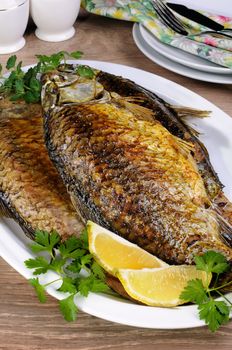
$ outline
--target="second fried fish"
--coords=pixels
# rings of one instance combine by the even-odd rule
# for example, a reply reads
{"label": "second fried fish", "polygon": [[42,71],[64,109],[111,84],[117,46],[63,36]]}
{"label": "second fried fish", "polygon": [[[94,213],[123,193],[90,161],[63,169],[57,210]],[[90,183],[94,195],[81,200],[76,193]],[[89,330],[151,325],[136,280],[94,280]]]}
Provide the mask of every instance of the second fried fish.
{"label": "second fried fish", "polygon": [[71,203],[65,187],[56,170],[49,158],[44,142],[43,127],[43,120],[41,114],[41,108],[39,104],[28,105],[23,102],[18,103],[14,103],[8,100],[1,100],[0,105],[0,206],[4,214],[14,218],[20,225],[24,231],[30,238],[34,238],[34,233],[37,229],[50,231],[55,229],[64,239],[73,234],[79,234],[83,227],[80,219],[73,207]]}

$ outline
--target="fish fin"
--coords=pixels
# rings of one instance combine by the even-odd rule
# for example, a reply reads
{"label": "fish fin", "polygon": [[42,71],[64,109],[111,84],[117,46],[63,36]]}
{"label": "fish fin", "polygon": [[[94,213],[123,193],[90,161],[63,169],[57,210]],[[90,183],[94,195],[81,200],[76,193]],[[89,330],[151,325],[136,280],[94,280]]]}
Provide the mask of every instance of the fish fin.
{"label": "fish fin", "polygon": [[175,139],[178,145],[184,153],[188,154],[192,152],[194,152],[195,149],[193,144],[184,140],[179,138],[180,137],[173,136]]}
{"label": "fish fin", "polygon": [[182,122],[188,129],[191,133],[191,134],[197,138],[199,137],[200,133],[200,132],[195,129],[189,124],[187,120],[186,120],[180,116]]}
{"label": "fish fin", "polygon": [[139,119],[142,117],[142,120],[146,119],[144,120],[150,121],[154,123],[154,111],[148,108],[144,107],[139,104],[140,103],[145,102],[143,101],[145,100],[140,97],[133,96],[123,97],[115,93],[111,93],[112,99],[132,113]]}
{"label": "fish fin", "polygon": [[211,112],[212,111],[201,110],[193,108],[181,106],[171,105],[169,106],[173,109],[174,109],[180,118],[192,117],[201,118],[209,117]]}
{"label": "fish fin", "polygon": [[191,134],[197,138],[198,138],[201,133],[188,124],[187,123],[183,123],[186,124],[188,128],[191,132]]}
{"label": "fish fin", "polygon": [[193,117],[202,119],[210,116],[211,111],[201,110],[188,107],[172,105],[170,107],[175,110],[175,111],[180,119],[181,119],[183,124],[188,128],[195,137],[199,137],[200,133],[200,132],[196,130],[191,126],[189,124],[187,120],[185,120],[189,117]]}
{"label": "fish fin", "polygon": [[151,110],[147,108],[134,103],[129,102],[125,101],[125,105],[126,109],[127,109],[135,115],[136,117],[141,118],[142,115],[143,120],[151,121],[154,122],[154,112]]}

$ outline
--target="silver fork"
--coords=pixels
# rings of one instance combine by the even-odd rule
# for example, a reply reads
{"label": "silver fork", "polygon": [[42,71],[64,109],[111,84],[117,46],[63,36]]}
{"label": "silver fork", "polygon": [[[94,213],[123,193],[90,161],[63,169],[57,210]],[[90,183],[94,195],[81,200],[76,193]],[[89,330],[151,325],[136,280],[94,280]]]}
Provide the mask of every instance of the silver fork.
{"label": "silver fork", "polygon": [[166,26],[170,28],[177,33],[184,35],[189,35],[193,34],[197,35],[208,34],[214,34],[221,37],[226,37],[232,39],[232,36],[228,34],[221,31],[220,32],[211,30],[198,32],[199,33],[191,33],[190,29],[175,16],[174,14],[164,2],[160,0],[152,0],[151,3],[155,11],[160,18]]}

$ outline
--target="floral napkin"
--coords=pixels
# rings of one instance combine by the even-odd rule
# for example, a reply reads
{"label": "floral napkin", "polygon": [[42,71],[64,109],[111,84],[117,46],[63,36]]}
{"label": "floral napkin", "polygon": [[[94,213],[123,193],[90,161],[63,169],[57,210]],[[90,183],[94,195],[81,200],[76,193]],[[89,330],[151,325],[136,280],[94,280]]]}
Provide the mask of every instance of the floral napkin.
{"label": "floral napkin", "polygon": [[[189,28],[192,34],[188,36],[184,36],[176,33],[172,30],[168,28],[160,21],[151,4],[151,0],[143,0],[139,1],[127,0],[82,0],[83,7],[88,11],[100,15],[125,20],[142,23],[152,34],[162,42],[203,58],[220,65],[232,69],[232,39],[212,36],[208,34],[201,35],[197,35],[198,32],[207,30],[207,28],[197,24],[181,16],[177,15]],[[204,12],[205,15],[222,24],[226,28],[232,28],[232,18],[223,16],[216,15]],[[232,30],[229,34],[232,35]]]}

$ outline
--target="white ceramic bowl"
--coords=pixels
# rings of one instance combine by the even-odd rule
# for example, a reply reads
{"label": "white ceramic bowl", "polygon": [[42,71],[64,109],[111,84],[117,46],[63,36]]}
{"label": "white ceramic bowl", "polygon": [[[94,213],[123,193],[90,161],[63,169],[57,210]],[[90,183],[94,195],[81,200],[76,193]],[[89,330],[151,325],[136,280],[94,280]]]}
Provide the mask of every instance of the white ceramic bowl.
{"label": "white ceramic bowl", "polygon": [[80,0],[31,0],[31,5],[30,9],[32,18],[37,27],[35,33],[38,38],[42,40],[54,42],[62,41],[66,40],[70,38],[75,34],[75,30],[73,25],[78,15],[80,7]]}
{"label": "white ceramic bowl", "polygon": [[29,0],[18,0],[6,1],[0,2],[0,54],[6,54],[11,53],[17,51],[22,48],[25,44],[25,40],[23,37],[28,21],[29,15]]}

